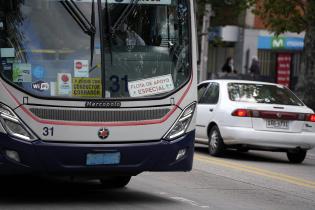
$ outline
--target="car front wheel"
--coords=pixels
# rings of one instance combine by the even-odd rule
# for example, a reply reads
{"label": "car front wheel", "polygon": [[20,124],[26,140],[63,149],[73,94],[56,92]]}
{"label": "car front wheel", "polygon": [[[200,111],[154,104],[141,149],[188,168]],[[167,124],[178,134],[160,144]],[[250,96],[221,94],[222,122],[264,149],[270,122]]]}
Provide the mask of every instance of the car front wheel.
{"label": "car front wheel", "polygon": [[306,150],[299,150],[297,151],[289,151],[287,152],[287,156],[290,162],[293,163],[302,163],[304,160],[306,156],[307,152]]}
{"label": "car front wheel", "polygon": [[209,134],[209,139],[208,144],[209,150],[209,154],[213,156],[218,156],[222,155],[223,152],[225,148],[225,146],[218,127],[217,126],[213,126],[210,131]]}
{"label": "car front wheel", "polygon": [[130,181],[131,180],[131,176],[111,176],[113,177],[108,177],[100,179],[100,181],[103,187],[106,188],[122,188],[126,186]]}

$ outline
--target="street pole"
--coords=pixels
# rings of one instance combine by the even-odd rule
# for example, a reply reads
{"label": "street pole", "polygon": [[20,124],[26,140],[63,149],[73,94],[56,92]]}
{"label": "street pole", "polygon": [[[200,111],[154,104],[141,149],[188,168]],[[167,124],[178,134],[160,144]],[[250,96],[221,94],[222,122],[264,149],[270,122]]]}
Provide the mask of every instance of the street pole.
{"label": "street pole", "polygon": [[199,82],[203,81],[207,79],[207,73],[208,55],[208,51],[209,43],[208,36],[208,32],[210,25],[210,19],[213,13],[211,4],[206,4],[203,18],[203,22],[201,38],[201,48],[200,63],[200,67]]}

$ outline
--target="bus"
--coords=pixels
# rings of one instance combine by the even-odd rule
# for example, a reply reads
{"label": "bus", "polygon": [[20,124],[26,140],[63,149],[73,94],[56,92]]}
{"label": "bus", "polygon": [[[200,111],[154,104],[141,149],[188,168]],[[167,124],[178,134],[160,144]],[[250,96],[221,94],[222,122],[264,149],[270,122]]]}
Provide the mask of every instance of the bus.
{"label": "bus", "polygon": [[195,114],[197,95],[196,41],[194,4],[193,0],[0,0],[0,138],[0,175],[9,175],[37,174],[53,176],[76,177],[99,180],[100,184],[117,188],[126,186],[132,177],[146,171],[191,171],[193,162],[195,127]]}

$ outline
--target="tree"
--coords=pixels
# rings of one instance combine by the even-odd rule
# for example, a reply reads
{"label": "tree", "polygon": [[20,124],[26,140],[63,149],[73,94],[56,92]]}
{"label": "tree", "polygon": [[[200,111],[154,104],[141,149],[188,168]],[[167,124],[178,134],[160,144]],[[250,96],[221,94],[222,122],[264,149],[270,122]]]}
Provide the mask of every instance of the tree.
{"label": "tree", "polygon": [[240,26],[242,25],[242,21],[240,21],[240,15],[244,10],[244,6],[248,4],[247,0],[197,0],[198,9],[197,16],[198,22],[198,26],[202,26],[202,17],[204,13],[203,12],[206,3],[208,3],[212,5],[212,9],[214,10],[215,15],[211,20],[211,25],[214,26],[234,25],[238,25]]}
{"label": "tree", "polygon": [[315,99],[314,95],[315,89],[315,11],[315,0],[248,0],[248,5],[256,5],[256,9],[252,11],[259,16],[260,16],[267,28],[279,35],[280,34],[288,31],[300,33],[305,31],[305,38],[304,59],[298,83],[295,91],[299,96],[307,105],[315,110]]}

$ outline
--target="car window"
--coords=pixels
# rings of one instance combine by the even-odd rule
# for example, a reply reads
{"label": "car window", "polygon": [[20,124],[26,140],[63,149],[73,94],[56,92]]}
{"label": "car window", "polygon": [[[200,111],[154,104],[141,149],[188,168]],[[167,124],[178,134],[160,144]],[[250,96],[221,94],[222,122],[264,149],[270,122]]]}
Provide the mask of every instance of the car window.
{"label": "car window", "polygon": [[275,85],[263,84],[256,84],[236,83],[229,83],[228,88],[229,96],[230,100],[240,102],[260,103],[269,104],[273,104],[288,105],[303,106],[303,103],[288,89],[284,87]]}
{"label": "car window", "polygon": [[219,95],[219,84],[217,83],[212,83],[207,90],[200,100],[199,103],[204,104],[216,104],[218,103]]}
{"label": "car window", "polygon": [[200,99],[204,94],[206,90],[209,85],[209,83],[204,83],[198,86],[198,102]]}

